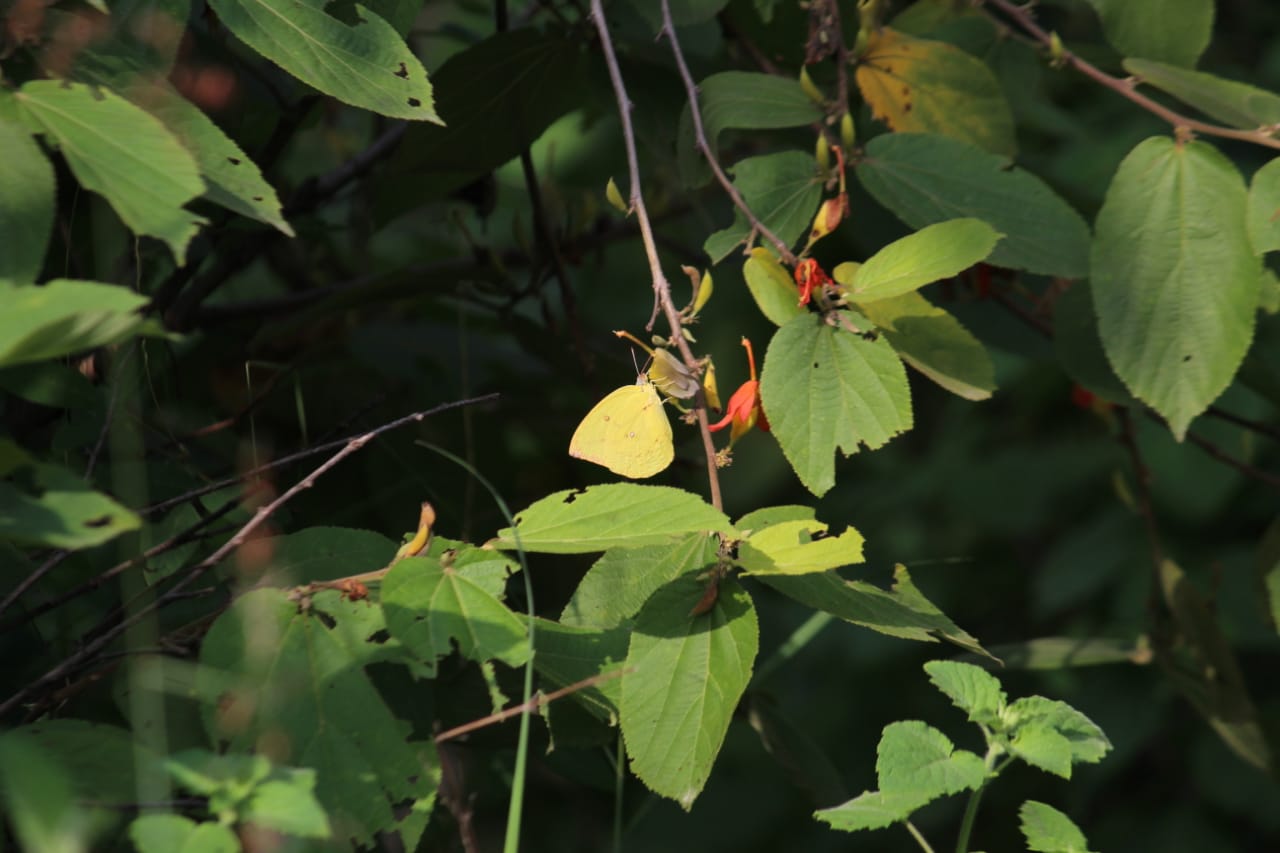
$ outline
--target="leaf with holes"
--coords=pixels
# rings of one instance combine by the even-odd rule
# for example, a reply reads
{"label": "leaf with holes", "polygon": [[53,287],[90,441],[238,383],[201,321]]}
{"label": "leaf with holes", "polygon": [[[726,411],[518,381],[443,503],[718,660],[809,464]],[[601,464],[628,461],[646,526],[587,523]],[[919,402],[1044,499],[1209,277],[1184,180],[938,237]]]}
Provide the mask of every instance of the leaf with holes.
{"label": "leaf with holes", "polygon": [[389,22],[366,8],[356,5],[357,24],[350,25],[326,13],[324,4],[302,0],[211,0],[210,4],[223,24],[245,43],[298,79],[341,101],[390,117],[442,123],[434,108],[432,87],[421,63]]}
{"label": "leaf with holes", "polygon": [[85,85],[48,80],[39,80],[25,83],[15,96],[22,110],[61,151],[74,175],[85,188],[103,196],[131,231],[164,240],[179,265],[184,264],[186,247],[205,221],[182,207],[206,190],[193,157],[158,119],[113,93]]}

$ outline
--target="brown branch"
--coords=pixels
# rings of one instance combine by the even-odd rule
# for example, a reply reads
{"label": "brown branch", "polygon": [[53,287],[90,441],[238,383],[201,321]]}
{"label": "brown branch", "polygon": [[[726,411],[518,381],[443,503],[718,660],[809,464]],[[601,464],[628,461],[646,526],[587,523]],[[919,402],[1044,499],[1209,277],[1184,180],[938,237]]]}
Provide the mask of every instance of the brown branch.
{"label": "brown branch", "polygon": [[1280,490],[1280,476],[1275,475],[1257,468],[1229,454],[1210,441],[1202,437],[1188,431],[1186,435],[1187,439],[1213,458],[1233,468],[1246,476]]}
{"label": "brown branch", "polygon": [[798,261],[790,247],[760,221],[722,169],[715,154],[711,149],[705,133],[698,97],[698,88],[691,75],[681,49],[671,16],[668,0],[660,0],[663,23],[662,33],[668,40],[688,97],[696,143],[716,178],[736,207],[751,224],[751,234],[748,238],[748,244],[755,234],[759,234],[773,244],[781,259],[789,266],[795,266]]}
{"label": "brown branch", "polygon": [[[1053,55],[1096,82],[1128,99],[1178,129],[1185,129],[1206,135],[1254,143],[1262,146],[1280,149],[1280,140],[1262,130],[1243,130],[1216,125],[1193,119],[1166,107],[1136,90],[1136,81],[1114,77],[1069,51],[1063,49]],[[996,7],[1015,21],[1025,31],[1047,48],[1053,49],[1054,37],[1038,25],[1027,10],[1008,0],[980,0]]]}
{"label": "brown branch", "polygon": [[437,744],[454,739],[475,730],[499,723],[516,716],[529,712],[535,712],[541,707],[563,697],[612,679],[620,677],[625,674],[626,670],[619,669],[589,677],[547,694],[537,694],[528,701],[482,718],[467,723],[436,735],[433,740]]}
{"label": "brown branch", "polygon": [[184,589],[243,545],[252,533],[283,505],[301,492],[313,487],[319,478],[347,457],[361,449],[376,437],[405,425],[421,422],[430,416],[450,409],[496,399],[495,395],[450,402],[397,419],[347,441],[344,447],[276,499],[258,509],[252,518],[222,546],[187,572],[185,576],[151,602],[137,608],[126,618],[88,642],[38,678],[20,689],[0,705],[0,717],[12,710],[41,689],[52,684],[81,667],[141,619],[168,603],[181,597]]}
{"label": "brown branch", "polygon": [[[635,136],[630,115],[632,106],[623,81],[600,0],[590,0],[591,15],[596,25],[614,91],[622,126],[629,171],[631,206],[636,216],[649,265],[656,303],[655,312],[647,327],[651,330],[659,308],[667,317],[672,339],[687,367],[697,376],[700,368],[684,336],[681,318],[672,300],[669,284],[662,269],[651,224],[642,194]],[[715,448],[710,433],[705,394],[699,386],[694,409],[703,441],[707,467],[711,503],[719,510],[722,506]]]}

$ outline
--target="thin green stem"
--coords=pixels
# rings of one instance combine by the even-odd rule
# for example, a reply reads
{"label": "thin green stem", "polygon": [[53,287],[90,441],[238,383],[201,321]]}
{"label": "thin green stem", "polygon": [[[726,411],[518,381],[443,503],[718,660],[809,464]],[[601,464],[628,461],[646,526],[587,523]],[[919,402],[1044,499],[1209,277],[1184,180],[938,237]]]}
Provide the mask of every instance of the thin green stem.
{"label": "thin green stem", "polygon": [[757,686],[767,680],[772,673],[792,658],[832,621],[834,617],[828,613],[820,611],[814,613],[803,623],[795,629],[785,642],[780,645],[768,659],[758,667],[752,680],[753,686]]}
{"label": "thin green stem", "polygon": [[[996,769],[996,760],[1005,754],[1003,748],[995,744],[990,743],[984,761],[987,772],[986,781],[970,795],[965,811],[957,838],[956,853],[967,853],[969,841],[976,818],[977,811],[983,794],[990,781],[1012,760],[1012,755]],[[984,726],[983,731],[984,735],[990,738],[990,734]]]}
{"label": "thin green stem", "polygon": [[934,853],[933,848],[916,827],[912,823],[910,820],[905,820],[904,825],[909,832],[920,846],[926,853]]}
{"label": "thin green stem", "polygon": [[521,568],[527,603],[528,633],[530,650],[524,673],[523,696],[523,710],[521,714],[515,765],[512,778],[512,793],[509,805],[503,853],[516,853],[518,849],[523,806],[523,796],[527,769],[533,689],[535,649],[535,612],[533,591],[525,552],[522,546],[519,529],[508,506],[491,482],[463,459],[440,447],[421,441],[416,443],[454,462],[476,479],[490,494],[499,510],[511,528]]}

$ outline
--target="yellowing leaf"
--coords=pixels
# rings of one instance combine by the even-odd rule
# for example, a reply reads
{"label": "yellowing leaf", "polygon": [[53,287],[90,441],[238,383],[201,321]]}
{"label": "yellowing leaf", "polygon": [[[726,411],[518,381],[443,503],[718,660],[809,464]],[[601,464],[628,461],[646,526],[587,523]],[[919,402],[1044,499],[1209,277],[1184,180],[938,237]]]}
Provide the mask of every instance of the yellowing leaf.
{"label": "yellowing leaf", "polygon": [[895,131],[936,133],[971,143],[995,153],[1012,154],[1016,149],[1011,111],[998,83],[985,64],[956,47],[942,42],[919,39],[886,28],[872,35],[856,71],[856,83],[876,118],[881,119]]}
{"label": "yellowing leaf", "polygon": [[754,533],[739,545],[738,561],[749,574],[780,574],[795,575],[822,572],[863,561],[863,536],[851,527],[838,535],[827,535],[827,525],[815,520],[793,520],[773,525]]}

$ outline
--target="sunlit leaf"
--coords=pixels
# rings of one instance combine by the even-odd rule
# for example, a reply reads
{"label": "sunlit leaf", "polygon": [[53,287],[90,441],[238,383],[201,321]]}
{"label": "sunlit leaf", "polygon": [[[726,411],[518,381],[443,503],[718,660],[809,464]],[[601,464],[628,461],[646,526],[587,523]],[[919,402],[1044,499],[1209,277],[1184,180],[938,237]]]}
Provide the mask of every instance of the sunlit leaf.
{"label": "sunlit leaf", "polygon": [[716,538],[706,533],[694,533],[666,543],[634,548],[614,548],[608,551],[587,571],[559,618],[566,625],[604,629],[613,628],[638,613],[653,592],[679,576],[716,565],[718,542]]}
{"label": "sunlit leaf", "polygon": [[987,260],[993,265],[1070,278],[1085,277],[1088,273],[1090,231],[1082,217],[1037,177],[1021,169],[1011,168],[1007,159],[983,151],[960,141],[932,134],[886,134],[869,141],[864,157],[856,166],[857,177],[873,197],[914,229],[961,217],[972,217],[982,220],[1004,235]]}
{"label": "sunlit leaf", "polygon": [[317,89],[344,102],[390,117],[443,123],[435,111],[432,88],[422,64],[391,25],[375,13],[357,5],[355,9],[360,21],[352,26],[328,14],[322,4],[303,0],[210,0],[219,20],[241,40],[294,76]]}
{"label": "sunlit leaf", "polygon": [[1110,363],[1132,393],[1163,415],[1177,438],[1184,437],[1188,424],[1224,391],[1241,364],[1252,337],[1260,283],[1260,265],[1249,242],[1245,221],[1246,189],[1237,169],[1213,147],[1203,142],[1180,144],[1167,137],[1152,137],[1139,144],[1122,162],[1098,215],[1092,255],[1092,293],[1102,341]]}
{"label": "sunlit leaf", "polygon": [[554,553],[591,553],[618,547],[635,547],[666,542],[689,533],[706,532],[731,532],[732,528],[726,516],[696,495],[675,488],[625,483],[592,486],[582,491],[567,490],[551,494],[516,514],[516,527],[500,530],[494,543],[508,551],[517,547],[515,532],[519,533],[519,546],[527,550]]}
{"label": "sunlit leaf", "polygon": [[983,400],[990,397],[995,388],[994,366],[986,349],[953,315],[929,302],[916,291],[896,297],[858,304],[858,308],[872,321],[900,358],[945,389],[968,400]]}
{"label": "sunlit leaf", "polygon": [[790,321],[774,335],[766,354],[761,380],[762,401],[776,439],[803,484],[816,495],[825,494],[835,483],[835,453],[852,454],[862,445],[874,450],[912,426],[910,395],[904,368],[885,339],[868,340],[845,329],[827,325],[817,314],[805,314]]}
{"label": "sunlit leaf", "polygon": [[999,154],[1012,154],[1016,149],[1012,116],[1000,85],[984,63],[954,46],[943,42],[920,39],[884,27],[870,36],[865,53],[860,57],[855,75],[858,86],[874,115],[899,132],[935,133],[961,140]]}
{"label": "sunlit leaf", "polygon": [[74,175],[85,188],[104,196],[125,224],[136,233],[161,239],[169,246],[179,266],[184,262],[186,247],[204,221],[182,207],[205,190],[193,157],[159,120],[115,94],[80,84],[38,79],[24,84],[16,96],[23,110],[59,148]]}
{"label": "sunlit leaf", "polygon": [[955,661],[929,661],[924,667],[932,683],[952,700],[954,705],[967,713],[971,721],[989,724],[996,718],[1008,699],[998,680],[984,669],[973,665]]}
{"label": "sunlit leaf", "polygon": [[477,661],[499,659],[511,666],[518,666],[527,660],[529,651],[526,622],[506,607],[492,591],[463,573],[434,559],[415,557],[404,559],[394,565],[383,580],[381,600],[390,634],[421,658],[429,671],[433,670],[436,660],[456,648],[460,654]]}
{"label": "sunlit leaf", "polygon": [[984,222],[971,218],[962,218],[927,226],[880,249],[866,261],[855,267],[842,263],[831,272],[834,279],[848,288],[850,298],[857,303],[869,303],[910,293],[927,284],[951,277],[987,258],[1002,236]]}
{"label": "sunlit leaf", "polygon": [[756,530],[739,543],[737,561],[748,574],[761,575],[773,574],[796,575],[824,572],[863,561],[863,536],[851,527],[837,535],[829,535],[827,525],[820,522],[795,520],[782,522]]}
{"label": "sunlit leaf", "polygon": [[980,756],[966,750],[956,750],[952,742],[940,731],[920,721],[909,720],[894,722],[885,727],[878,745],[876,770],[881,791],[889,792],[911,792],[928,800],[980,787],[986,779],[986,769]]}
{"label": "sunlit leaf", "polygon": [[745,261],[743,271],[744,278],[752,295],[761,311],[769,320],[781,326],[797,316],[808,313],[807,308],[799,304],[799,293],[794,281],[768,248],[756,247]]}
{"label": "sunlit leaf", "polygon": [[52,232],[54,213],[54,174],[52,166],[26,129],[17,124],[0,119],[0,149],[4,154],[0,159],[0,185],[4,190],[0,195],[0,247],[0,280],[7,279],[17,283],[25,283],[37,280]]}
{"label": "sunlit leaf", "polygon": [[701,597],[702,583],[689,576],[670,583],[652,597],[636,619],[622,684],[621,725],[633,772],[651,789],[689,809],[706,783],[736,707],[748,683],[758,648],[758,626],[754,607],[748,594],[731,579],[722,582],[716,602],[707,614],[690,616],[690,607]]}
{"label": "sunlit leaf", "polygon": [[93,489],[80,477],[59,466],[38,464],[19,470],[17,475],[0,484],[0,503],[5,509],[0,514],[0,540],[68,549],[81,549],[101,544],[140,527],[141,518],[108,496]]}
{"label": "sunlit leaf", "polygon": [[1019,811],[1020,827],[1027,842],[1028,850],[1040,853],[1089,853],[1087,841],[1082,832],[1065,814],[1046,804],[1032,800],[1025,801]]}
{"label": "sunlit leaf", "polygon": [[916,809],[925,804],[920,795],[912,791],[883,792],[879,791],[868,791],[841,805],[815,812],[814,817],[837,830],[849,832],[860,830],[884,828],[908,818]]}
{"label": "sunlit leaf", "polygon": [[601,630],[571,626],[538,618],[535,630],[537,653],[534,658],[535,666],[540,675],[555,686],[565,687],[595,676],[614,676],[604,678],[592,685],[575,691],[571,696],[596,717],[610,724],[616,724],[621,698],[621,672],[624,667],[630,635],[629,626]]}

